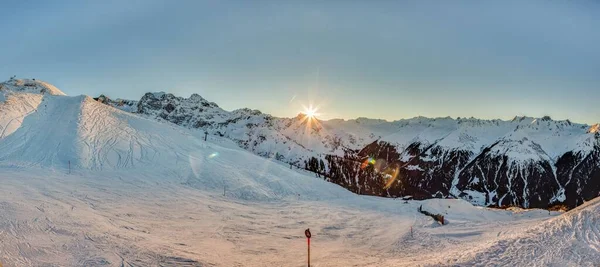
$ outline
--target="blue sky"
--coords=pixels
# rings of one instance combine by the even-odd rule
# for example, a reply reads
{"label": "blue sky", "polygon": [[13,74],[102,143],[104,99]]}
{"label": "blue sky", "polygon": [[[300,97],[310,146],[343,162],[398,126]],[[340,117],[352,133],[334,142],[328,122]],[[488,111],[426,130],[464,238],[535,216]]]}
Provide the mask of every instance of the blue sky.
{"label": "blue sky", "polygon": [[197,93],[229,110],[248,107],[278,116],[294,116],[307,104],[319,105],[322,118],[346,118],[367,117],[393,120],[421,115],[433,117],[450,116],[509,119],[516,115],[543,116],[589,123],[600,121],[600,2],[590,1],[312,1],[17,1],[8,0],[0,10],[0,80],[12,76],[37,78],[54,84],[70,95],[85,94],[95,96],[102,93],[114,98],[138,99],[147,91],[165,91],[184,96]]}

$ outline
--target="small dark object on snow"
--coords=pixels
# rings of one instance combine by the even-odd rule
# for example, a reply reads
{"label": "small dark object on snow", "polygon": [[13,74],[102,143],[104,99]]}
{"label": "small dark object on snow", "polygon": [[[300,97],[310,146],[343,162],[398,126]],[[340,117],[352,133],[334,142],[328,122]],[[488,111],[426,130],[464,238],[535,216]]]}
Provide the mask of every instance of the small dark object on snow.
{"label": "small dark object on snow", "polygon": [[433,214],[429,212],[422,210],[422,205],[421,205],[418,210],[421,213],[431,217],[436,221],[442,224],[442,225],[446,225],[445,224],[444,216],[440,214]]}

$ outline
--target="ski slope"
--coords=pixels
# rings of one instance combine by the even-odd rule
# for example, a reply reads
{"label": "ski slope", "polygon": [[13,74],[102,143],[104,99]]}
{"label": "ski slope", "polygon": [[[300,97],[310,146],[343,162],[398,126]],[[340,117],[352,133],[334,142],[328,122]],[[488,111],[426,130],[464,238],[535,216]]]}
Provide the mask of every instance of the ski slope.
{"label": "ski slope", "polygon": [[[274,160],[260,157],[240,148],[230,140],[213,136],[204,142],[202,133],[140,117],[99,103],[86,96],[73,97],[53,94],[40,94],[39,103],[27,93],[18,93],[28,99],[3,106],[1,117],[9,113],[23,117],[0,142],[0,262],[5,266],[305,266],[306,246],[303,230],[310,227],[312,234],[312,266],[433,266],[474,265],[593,266],[600,262],[599,201],[595,200],[565,214],[540,210],[498,210],[476,207],[462,200],[438,199],[423,201],[408,201],[355,195],[343,188]],[[421,206],[427,211],[444,214],[449,224],[442,226],[416,211]]]}
{"label": "ski slope", "polygon": [[0,114],[3,114],[0,118],[0,139],[2,139],[9,135],[10,135],[20,127],[25,117],[36,111],[38,106],[42,100],[42,95],[36,94],[6,94],[0,93]]}
{"label": "ski slope", "polygon": [[46,82],[27,79],[17,79],[11,78],[10,80],[0,83],[0,115],[0,140],[9,135],[20,127],[25,117],[35,112],[38,106],[41,102],[44,95],[59,95],[64,96],[64,93],[54,86]]}

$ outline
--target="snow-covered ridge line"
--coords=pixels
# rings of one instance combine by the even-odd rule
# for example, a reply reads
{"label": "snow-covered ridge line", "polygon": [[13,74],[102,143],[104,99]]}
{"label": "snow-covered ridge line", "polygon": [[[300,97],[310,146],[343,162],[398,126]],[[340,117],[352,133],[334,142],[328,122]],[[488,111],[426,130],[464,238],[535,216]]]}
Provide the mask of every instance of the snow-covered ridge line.
{"label": "snow-covered ridge line", "polygon": [[[418,117],[393,121],[363,118],[351,120],[334,119],[330,120],[309,120],[302,115],[292,118],[279,118],[247,109],[226,111],[200,97],[201,103],[191,98],[182,98],[163,93],[145,95],[137,104],[137,113],[155,119],[168,121],[186,127],[232,139],[242,147],[262,156],[271,157],[321,174],[331,181],[340,184],[357,193],[394,197],[400,195],[417,194],[424,198],[454,196],[463,198],[480,205],[514,205],[524,207],[543,207],[564,203],[573,207],[598,194],[598,163],[594,160],[600,148],[597,125],[574,123],[569,120],[554,120],[548,116],[537,118],[516,115],[512,120],[440,117],[435,118]],[[381,176],[362,172],[354,173],[351,169],[368,157],[377,162],[377,170],[384,171],[395,166],[402,166],[399,172],[402,177],[387,190],[381,190]],[[589,174],[566,178],[564,173],[583,172]],[[571,183],[586,184],[585,188],[574,189]],[[580,162],[572,166],[567,161]],[[405,188],[408,183],[413,189]],[[583,191],[585,196],[578,195]]]}
{"label": "snow-covered ridge line", "polygon": [[[524,207],[545,207],[549,205],[565,203],[572,208],[600,192],[599,178],[600,138],[597,125],[592,126],[564,120],[556,121],[547,116],[541,118],[517,117],[511,120],[489,120],[470,118],[430,118],[420,117],[391,121],[361,118],[353,120],[325,120],[309,119],[301,114],[293,118],[278,118],[256,110],[242,109],[227,111],[196,94],[186,98],[163,92],[145,94],[139,101],[116,99],[100,96],[94,100],[127,112],[103,111],[110,118],[114,113],[118,117],[127,116],[127,121],[137,121],[129,118],[144,118],[189,128],[195,134],[220,136],[231,140],[239,146],[260,156],[273,158],[320,174],[329,181],[339,184],[356,193],[392,197],[410,194],[424,198],[453,196],[463,198],[480,205],[514,205]],[[6,102],[0,102],[0,112],[4,111],[11,118],[20,118],[9,122],[0,120],[1,125],[11,135],[40,103],[40,95],[62,95],[59,89],[39,81],[14,79],[2,84]],[[126,155],[117,151],[110,155],[120,158],[115,162],[101,158],[80,165],[87,168],[126,167],[140,161],[146,164],[153,160],[142,148],[140,154]],[[361,162],[372,164],[375,168],[362,170]],[[31,95],[30,100],[19,99],[20,95]],[[394,181],[386,181],[394,173],[398,178]],[[120,140],[126,143],[135,141],[127,138]],[[109,123],[110,127],[127,125]],[[93,120],[106,120],[95,116]],[[24,108],[27,101],[30,108]]]}

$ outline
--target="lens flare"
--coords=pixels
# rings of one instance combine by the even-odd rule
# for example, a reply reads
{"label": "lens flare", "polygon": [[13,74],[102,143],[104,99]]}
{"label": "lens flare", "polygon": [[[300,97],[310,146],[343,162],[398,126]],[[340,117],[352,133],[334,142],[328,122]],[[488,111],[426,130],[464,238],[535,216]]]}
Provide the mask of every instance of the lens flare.
{"label": "lens flare", "polygon": [[214,152],[208,155],[205,154],[207,153],[197,152],[193,152],[189,154],[189,160],[190,166],[192,171],[196,177],[196,178],[200,178],[202,175],[202,173],[206,171],[203,167],[207,164],[211,163],[210,162],[209,159],[212,159],[219,156],[219,152]]}
{"label": "lens flare", "polygon": [[377,162],[376,161],[374,158],[370,157],[366,159],[361,165],[361,169],[363,169],[367,167],[369,165],[373,165]]}
{"label": "lens flare", "polygon": [[200,178],[200,176],[202,169],[203,164],[204,166],[204,156],[199,153],[191,153],[189,156],[189,158],[190,166],[196,178]]}
{"label": "lens flare", "polygon": [[401,167],[395,164],[387,165],[387,161],[384,159],[376,159],[373,157],[368,157],[360,164],[360,168],[364,170],[367,166],[372,165],[375,172],[379,174],[383,177],[385,184],[383,188],[387,190],[394,184],[394,182],[398,181],[399,172]]}
{"label": "lens flare", "polygon": [[385,171],[384,172],[384,176],[387,181],[385,187],[384,185],[384,189],[389,189],[392,185],[397,179],[399,172],[399,167],[397,166],[394,167],[396,168],[389,168]]}

